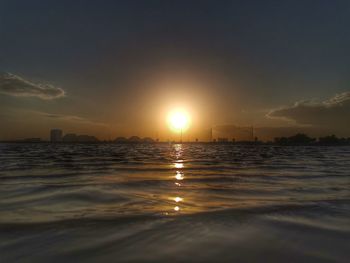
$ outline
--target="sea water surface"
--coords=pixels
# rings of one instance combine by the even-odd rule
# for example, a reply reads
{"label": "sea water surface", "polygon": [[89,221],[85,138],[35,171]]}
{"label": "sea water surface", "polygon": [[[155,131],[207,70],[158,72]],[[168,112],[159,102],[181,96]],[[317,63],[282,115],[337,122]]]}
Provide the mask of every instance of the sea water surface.
{"label": "sea water surface", "polygon": [[306,147],[248,146],[201,144],[0,144],[0,262],[350,262],[350,147]]}

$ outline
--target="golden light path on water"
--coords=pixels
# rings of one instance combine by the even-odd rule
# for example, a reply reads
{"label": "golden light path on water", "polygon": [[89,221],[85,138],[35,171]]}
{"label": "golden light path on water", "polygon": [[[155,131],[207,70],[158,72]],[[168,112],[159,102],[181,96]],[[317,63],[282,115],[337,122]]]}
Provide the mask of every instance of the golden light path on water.
{"label": "golden light path on water", "polygon": [[180,168],[184,168],[184,167],[183,163],[176,163],[174,164],[175,168],[179,168],[180,170]]}
{"label": "golden light path on water", "polygon": [[180,202],[184,199],[180,197],[179,197],[175,197],[174,200],[176,202]]}
{"label": "golden light path on water", "polygon": [[[176,144],[175,146],[174,144],[175,154],[176,160],[173,165],[176,169],[175,174],[175,183],[176,187],[180,187],[183,185],[179,182],[184,180],[184,172],[183,174],[184,164],[182,158],[182,145],[180,144]],[[181,191],[178,191],[178,195],[177,196],[172,198],[175,203],[174,210],[175,212],[179,212],[181,210],[180,205],[180,204],[183,200],[179,193]]]}
{"label": "golden light path on water", "polygon": [[176,171],[176,175],[175,176],[176,180],[183,180],[184,178],[183,173],[179,171]]}

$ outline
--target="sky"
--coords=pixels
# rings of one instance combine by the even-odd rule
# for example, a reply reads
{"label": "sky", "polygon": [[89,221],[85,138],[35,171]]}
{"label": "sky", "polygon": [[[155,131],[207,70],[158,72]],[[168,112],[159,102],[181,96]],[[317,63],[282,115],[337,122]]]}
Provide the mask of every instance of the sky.
{"label": "sky", "polygon": [[333,133],[339,136],[350,136],[350,32],[350,1],[344,1],[181,1],[138,1],[134,0],[120,1],[36,1],[0,0],[0,140],[36,137],[47,139],[51,128],[61,128],[63,132],[95,135],[101,139],[112,139],[119,136],[148,136],[164,140],[174,138],[165,121],[168,112],[175,108],[185,109],[191,115],[191,126],[185,136],[190,140],[196,138],[207,140],[210,128],[219,136],[235,136],[237,126],[254,126],[263,139],[304,131],[316,136]]}

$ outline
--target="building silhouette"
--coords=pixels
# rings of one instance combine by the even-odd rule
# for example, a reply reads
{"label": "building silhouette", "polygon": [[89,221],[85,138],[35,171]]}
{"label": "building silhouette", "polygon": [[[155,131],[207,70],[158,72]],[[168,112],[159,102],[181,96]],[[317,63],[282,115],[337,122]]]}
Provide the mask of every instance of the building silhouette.
{"label": "building silhouette", "polygon": [[41,138],[26,138],[21,141],[26,142],[34,142],[32,143],[42,142]]}
{"label": "building silhouette", "polygon": [[91,142],[92,143],[100,142],[99,141],[95,136],[85,135],[78,135],[77,138],[77,142],[87,143]]}
{"label": "building silhouette", "polygon": [[75,142],[77,141],[77,137],[79,137],[75,134],[71,133],[64,135],[62,139],[64,143],[65,142]]}
{"label": "building silhouette", "polygon": [[50,141],[53,142],[61,142],[62,140],[62,135],[63,133],[61,129],[52,129],[50,132]]}
{"label": "building silhouette", "polygon": [[87,143],[91,142],[94,143],[99,141],[96,137],[87,135],[78,135],[73,133],[69,133],[64,136],[62,140],[63,142],[72,143]]}
{"label": "building silhouette", "polygon": [[154,139],[153,139],[150,137],[146,137],[142,139],[142,142],[147,143],[154,143],[155,142]]}
{"label": "building silhouette", "polygon": [[128,141],[128,139],[124,137],[117,137],[114,141],[114,142],[119,143],[124,143]]}
{"label": "building silhouette", "polygon": [[136,142],[141,142],[141,138],[137,136],[132,136],[128,139],[129,142],[138,143]]}
{"label": "building silhouette", "polygon": [[255,130],[253,126],[246,126],[226,125],[220,125],[212,128],[211,133],[211,139],[217,139],[217,141],[221,140],[223,138],[234,138],[235,141],[255,141]]}

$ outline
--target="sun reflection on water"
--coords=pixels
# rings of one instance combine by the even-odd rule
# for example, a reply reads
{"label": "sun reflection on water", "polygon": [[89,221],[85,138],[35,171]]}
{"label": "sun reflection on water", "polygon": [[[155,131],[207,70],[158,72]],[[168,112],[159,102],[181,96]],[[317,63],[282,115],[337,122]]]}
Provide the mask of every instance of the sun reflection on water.
{"label": "sun reflection on water", "polygon": [[182,163],[176,163],[174,164],[175,168],[179,169],[184,168],[184,164]]}
{"label": "sun reflection on water", "polygon": [[[181,144],[176,144],[178,145],[174,145],[175,155],[176,160],[173,164],[173,166],[177,169],[175,172],[175,176],[174,176],[176,181],[174,183],[177,187],[181,187],[182,185],[179,181],[184,180],[184,174],[183,170],[184,168],[184,164],[182,159],[183,147]],[[181,188],[177,188],[177,196],[172,198],[172,199],[176,204],[173,208],[173,209],[175,212],[179,212],[181,208],[180,209],[179,203],[183,201],[183,199],[184,198],[180,197],[180,192]]]}
{"label": "sun reflection on water", "polygon": [[176,202],[180,202],[184,199],[180,197],[179,197],[175,197],[174,200]]}
{"label": "sun reflection on water", "polygon": [[176,180],[183,180],[184,178],[184,176],[182,172],[178,171],[176,171],[176,175],[175,176]]}

